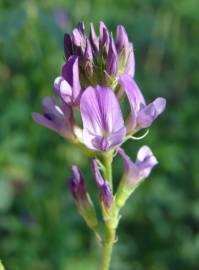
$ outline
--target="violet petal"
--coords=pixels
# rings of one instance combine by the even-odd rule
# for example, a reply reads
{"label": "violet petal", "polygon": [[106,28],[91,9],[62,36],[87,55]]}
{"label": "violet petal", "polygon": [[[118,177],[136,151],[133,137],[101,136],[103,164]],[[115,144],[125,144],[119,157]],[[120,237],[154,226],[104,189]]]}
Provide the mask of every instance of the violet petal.
{"label": "violet petal", "polygon": [[146,106],[142,109],[140,111],[138,114],[137,121],[137,126],[141,128],[148,128],[159,115],[165,110],[166,104],[166,99],[161,97],[157,98],[153,101],[153,102]]}
{"label": "violet petal", "polygon": [[104,138],[109,144],[107,150],[117,144],[121,143],[125,135],[125,131],[124,123],[120,107],[117,99],[112,89],[100,86],[96,86],[96,88],[90,87],[87,88],[81,97],[80,108],[83,124],[83,136],[85,144],[90,148],[101,151],[105,151],[101,144],[104,144]]}

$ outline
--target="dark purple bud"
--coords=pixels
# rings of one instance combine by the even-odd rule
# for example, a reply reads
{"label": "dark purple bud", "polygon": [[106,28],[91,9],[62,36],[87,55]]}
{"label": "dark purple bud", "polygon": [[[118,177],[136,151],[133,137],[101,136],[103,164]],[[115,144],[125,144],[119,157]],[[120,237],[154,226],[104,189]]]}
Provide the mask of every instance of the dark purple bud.
{"label": "dark purple bud", "polygon": [[112,37],[110,37],[110,43],[108,52],[108,56],[106,64],[106,70],[107,72],[111,77],[112,75],[116,76],[118,72],[118,59],[117,52],[116,50],[114,41]]}
{"label": "dark purple bud", "polygon": [[79,31],[80,32],[84,35],[85,33],[85,26],[84,22],[80,22],[77,24],[77,28]]}
{"label": "dark purple bud", "polygon": [[70,180],[69,185],[70,191],[73,196],[73,198],[77,201],[85,203],[88,203],[87,194],[87,193],[83,176],[82,175],[77,166],[74,165],[71,167],[73,175]]}
{"label": "dark purple bud", "polygon": [[65,34],[64,37],[64,51],[66,59],[68,59],[73,53],[73,49],[72,42],[71,38],[69,34]]}
{"label": "dark purple bud", "polygon": [[33,111],[32,116],[35,122],[60,134],[61,136],[69,138],[74,138],[73,129],[74,123],[74,119],[73,117],[71,108],[66,104],[61,103],[60,107],[55,100],[51,97],[45,97],[43,101],[43,114],[41,114],[34,112]]}
{"label": "dark purple bud", "polygon": [[90,26],[90,35],[89,37],[91,45],[95,53],[98,53],[99,51],[99,40],[94,29],[93,23],[91,23]]}
{"label": "dark purple bud", "polygon": [[92,160],[92,169],[94,177],[96,181],[97,185],[98,186],[100,190],[100,194],[102,202],[104,203],[105,207],[110,208],[112,206],[113,198],[112,190],[111,189],[108,182],[102,178],[101,174],[98,167],[96,159]]}
{"label": "dark purple bud", "polygon": [[110,40],[110,34],[107,28],[103,22],[100,22],[100,35],[99,40],[100,52],[102,56],[104,59],[105,61],[108,55],[108,52]]}

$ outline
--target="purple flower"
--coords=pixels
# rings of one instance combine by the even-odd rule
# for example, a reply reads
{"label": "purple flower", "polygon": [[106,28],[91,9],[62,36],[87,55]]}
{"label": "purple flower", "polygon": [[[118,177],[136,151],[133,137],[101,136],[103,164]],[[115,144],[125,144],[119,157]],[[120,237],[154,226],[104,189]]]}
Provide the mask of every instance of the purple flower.
{"label": "purple flower", "polygon": [[110,187],[108,182],[102,178],[101,174],[98,167],[96,159],[92,160],[92,169],[94,177],[96,181],[98,188],[99,186],[101,199],[106,208],[110,208],[112,204],[113,200],[113,195]]}
{"label": "purple flower", "polygon": [[164,110],[166,106],[166,101],[165,99],[161,97],[157,98],[151,103],[147,105],[146,104],[143,96],[139,88],[136,83],[129,75],[125,74],[124,74],[120,77],[119,82],[123,89],[125,91],[129,101],[131,109],[131,115],[129,119],[128,118],[127,128],[128,132],[130,132],[143,128],[148,128],[153,122]]}
{"label": "purple flower", "polygon": [[75,200],[80,202],[87,203],[88,205],[88,200],[87,193],[83,176],[82,175],[77,166],[73,165],[71,168],[73,175],[70,180],[69,184],[69,188],[72,195]]}
{"label": "purple flower", "polygon": [[70,105],[73,106],[77,106],[79,103],[80,97],[82,92],[79,79],[78,57],[74,56],[71,56],[68,60],[68,62],[63,66],[62,71],[62,76],[56,78],[54,82],[54,87],[56,92],[62,99],[65,103]]}
{"label": "purple flower", "polygon": [[74,138],[73,129],[74,121],[72,113],[71,108],[66,104],[61,103],[60,107],[55,100],[51,97],[45,97],[43,100],[43,114],[41,114],[34,112],[33,111],[32,116],[35,122],[60,134],[61,136],[66,137],[72,139]]}
{"label": "purple flower", "polygon": [[157,160],[148,146],[142,146],[138,152],[136,162],[132,162],[130,158],[125,154],[124,150],[120,148],[118,151],[124,162],[124,167],[125,171],[124,174],[124,178],[126,179],[128,187],[132,187],[145,178],[148,177],[151,171],[156,164],[157,166],[158,161]]}
{"label": "purple flower", "polygon": [[80,110],[82,118],[83,124],[83,138],[84,142],[88,148],[99,151],[106,151],[115,146],[120,144],[123,140],[125,136],[126,132],[126,128],[124,127],[124,123],[119,103],[112,89],[104,87],[98,85],[96,88],[88,87],[83,94],[81,98],[80,105]]}

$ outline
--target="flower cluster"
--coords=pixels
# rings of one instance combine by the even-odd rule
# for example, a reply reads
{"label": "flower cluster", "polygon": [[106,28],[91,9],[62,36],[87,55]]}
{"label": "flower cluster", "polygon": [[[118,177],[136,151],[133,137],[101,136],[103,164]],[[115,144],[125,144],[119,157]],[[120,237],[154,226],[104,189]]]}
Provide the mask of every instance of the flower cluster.
{"label": "flower cluster", "polygon": [[[94,158],[92,161],[92,169],[100,194],[100,200],[102,207],[104,216],[118,217],[118,209],[122,207],[130,195],[135,189],[150,173],[152,169],[158,162],[149,147],[144,146],[139,150],[136,161],[132,162],[121,147],[123,143],[141,129],[149,128],[154,121],[165,109],[166,103],[165,98],[159,97],[147,105],[142,93],[134,79],[135,67],[135,63],[133,45],[129,40],[124,27],[119,25],[116,30],[115,40],[104,23],[100,21],[99,28],[99,34],[96,34],[93,24],[90,25],[90,35],[86,34],[84,23],[80,22],[77,26],[71,33],[64,34],[64,46],[65,62],[58,77],[54,80],[54,88],[57,99],[50,97],[43,98],[43,114],[35,113],[32,114],[34,120],[38,123],[56,132],[65,138],[76,144],[84,147]],[[90,227],[97,227],[97,221],[93,204],[86,190],[83,177],[77,167],[72,167],[73,176],[70,181],[70,189],[76,203],[82,215]],[[118,187],[116,194],[113,194],[112,182],[110,174],[108,170],[107,164],[112,162],[113,158],[118,152],[124,163],[124,174]],[[121,109],[120,102],[125,94],[127,98],[130,106],[130,115],[125,119]],[[78,125],[74,115],[75,111],[79,112],[82,120],[82,126]]]}

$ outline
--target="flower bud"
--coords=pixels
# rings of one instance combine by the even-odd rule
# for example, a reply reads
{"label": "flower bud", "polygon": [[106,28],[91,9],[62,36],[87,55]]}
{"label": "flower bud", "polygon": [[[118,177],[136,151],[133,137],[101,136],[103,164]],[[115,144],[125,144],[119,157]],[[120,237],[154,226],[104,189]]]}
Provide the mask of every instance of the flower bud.
{"label": "flower bud", "polygon": [[114,41],[112,37],[110,37],[110,43],[108,51],[108,55],[106,65],[106,72],[111,76],[116,76],[118,72],[118,59],[117,52],[115,46]]}
{"label": "flower bud", "polygon": [[134,56],[133,47],[132,43],[129,42],[127,33],[124,27],[120,25],[119,25],[116,30],[116,48],[118,53],[119,69],[120,74],[125,73],[133,77],[135,72],[135,61]]}
{"label": "flower bud", "polygon": [[95,53],[98,53],[99,51],[99,40],[94,29],[93,23],[90,23],[90,35],[89,37],[91,45]]}
{"label": "flower bud", "polygon": [[84,68],[86,76],[90,77],[89,78],[93,76],[93,57],[91,45],[89,40],[87,38],[86,43],[86,47],[83,61],[84,65]]}
{"label": "flower bud", "polygon": [[84,89],[91,85],[94,86],[98,84],[104,86],[110,86],[115,89],[117,85],[117,81],[119,77],[123,74],[134,75],[135,64],[133,48],[132,43],[129,42],[127,34],[123,26],[118,26],[116,33],[116,43],[111,34],[105,24],[101,21],[99,25],[99,36],[97,36],[92,22],[90,25],[90,33],[88,38],[86,34],[84,23],[79,23],[73,31],[69,34],[65,34],[64,41],[64,48],[66,59],[67,60],[71,57],[77,56],[79,59],[78,64],[80,75],[81,81],[81,85]]}
{"label": "flower bud", "polygon": [[68,59],[73,53],[73,49],[72,42],[70,34],[67,34],[67,32],[64,36],[64,51],[66,59]]}
{"label": "flower bud", "polygon": [[102,178],[102,177],[99,170],[96,159],[92,160],[92,168],[93,174],[95,178],[97,185],[100,191],[100,193],[101,201],[105,208],[109,209],[112,206],[113,198],[112,190],[111,189],[108,182]]}
{"label": "flower bud", "polygon": [[105,25],[101,26],[100,32],[99,43],[100,49],[101,63],[105,64],[104,63],[106,62],[108,55],[109,46],[110,42],[110,35],[108,29],[103,26]]}
{"label": "flower bud", "polygon": [[71,169],[72,169],[73,176],[71,178],[69,184],[69,188],[72,195],[78,208],[81,215],[84,219],[90,228],[94,229],[94,231],[97,227],[98,223],[95,211],[94,206],[88,193],[85,186],[85,182],[83,177],[81,173],[78,169],[77,166],[73,165]]}

